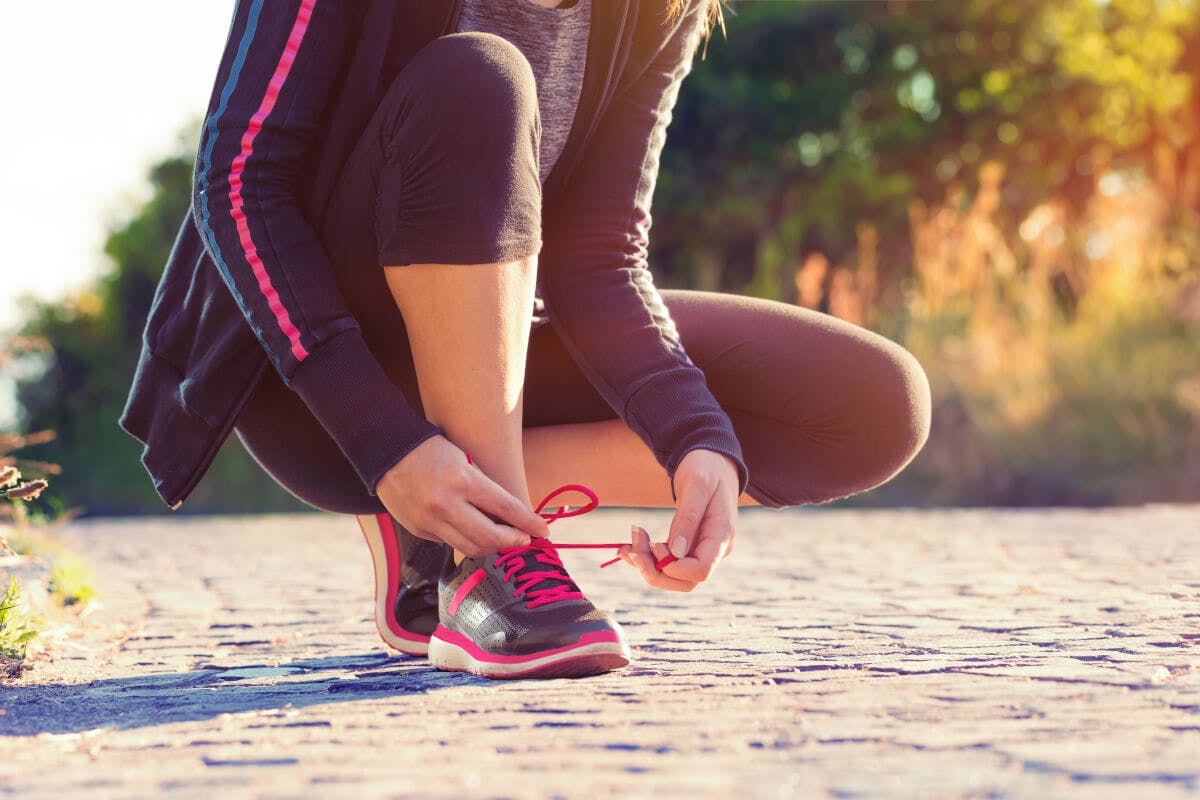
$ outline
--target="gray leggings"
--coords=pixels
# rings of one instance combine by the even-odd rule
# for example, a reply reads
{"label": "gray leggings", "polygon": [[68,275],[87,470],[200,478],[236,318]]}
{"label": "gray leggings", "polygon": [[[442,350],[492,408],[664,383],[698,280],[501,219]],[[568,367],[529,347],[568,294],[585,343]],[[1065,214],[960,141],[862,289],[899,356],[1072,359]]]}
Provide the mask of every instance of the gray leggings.
{"label": "gray leggings", "polygon": [[[537,184],[536,111],[528,65],[515,47],[489,34],[455,34],[432,41],[405,66],[389,89],[343,171],[318,229],[337,271],[339,287],[373,351],[414,408],[422,408],[403,319],[391,298],[381,267],[410,263],[497,263],[528,255],[540,235],[540,188]],[[878,335],[828,316],[780,302],[700,291],[664,290],[660,292],[685,349],[732,422],[749,470],[748,494],[764,506],[781,507],[823,502],[872,488],[894,476],[918,452],[928,434],[930,407],[928,380],[911,354]],[[318,508],[348,514],[374,514],[384,510],[298,395],[286,388],[274,371],[267,371],[238,419],[236,433],[261,466],[292,494]],[[608,420],[618,418],[571,359],[551,324],[534,327],[530,337],[524,398],[524,426],[532,427]],[[488,103],[434,102],[454,90],[445,83],[457,75],[469,75],[475,98],[481,86],[495,86]],[[446,133],[480,121],[462,115],[486,115],[488,136],[464,149]]]}

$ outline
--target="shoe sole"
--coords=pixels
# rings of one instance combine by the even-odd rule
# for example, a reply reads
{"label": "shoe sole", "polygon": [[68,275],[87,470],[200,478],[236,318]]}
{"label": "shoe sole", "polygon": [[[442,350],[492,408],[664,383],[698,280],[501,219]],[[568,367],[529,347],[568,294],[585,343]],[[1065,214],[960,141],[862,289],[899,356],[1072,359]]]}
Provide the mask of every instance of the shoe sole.
{"label": "shoe sole", "polygon": [[[379,516],[357,516],[359,524],[371,553],[374,569],[375,591],[375,623],[380,636],[389,647],[406,655],[427,656],[429,649],[430,637],[406,630],[396,621],[392,612],[397,594],[400,571],[400,554],[394,533],[385,529]],[[388,529],[392,525],[388,517]]]}
{"label": "shoe sole", "polygon": [[630,660],[630,649],[616,632],[598,632],[585,634],[573,645],[521,656],[507,656],[490,654],[481,650],[465,637],[440,625],[429,642],[428,653],[431,663],[440,670],[466,672],[493,679],[582,677],[608,672],[627,666]]}

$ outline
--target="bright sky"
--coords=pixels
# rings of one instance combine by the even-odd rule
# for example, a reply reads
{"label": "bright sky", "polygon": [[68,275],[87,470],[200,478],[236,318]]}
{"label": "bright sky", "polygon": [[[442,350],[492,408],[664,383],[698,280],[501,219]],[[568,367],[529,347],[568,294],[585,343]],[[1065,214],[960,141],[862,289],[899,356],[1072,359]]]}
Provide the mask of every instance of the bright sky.
{"label": "bright sky", "polygon": [[207,0],[185,4],[176,0],[68,0],[64,3],[34,2],[6,4],[4,25],[0,26],[0,70],[5,122],[0,125],[0,246],[5,266],[0,284],[0,330],[12,328],[18,318],[19,297],[25,292],[54,299],[81,288],[105,268],[100,250],[107,222],[122,218],[148,191],[144,178],[148,166],[172,151],[179,132],[206,109],[232,13],[233,0]]}

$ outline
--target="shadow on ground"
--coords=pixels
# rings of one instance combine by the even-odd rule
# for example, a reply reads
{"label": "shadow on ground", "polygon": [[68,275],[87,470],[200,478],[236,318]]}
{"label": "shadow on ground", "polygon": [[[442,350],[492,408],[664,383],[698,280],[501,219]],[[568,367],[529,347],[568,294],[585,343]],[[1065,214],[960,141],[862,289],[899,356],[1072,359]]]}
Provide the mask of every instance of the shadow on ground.
{"label": "shadow on ground", "polygon": [[360,655],[311,659],[276,665],[245,665],[227,668],[204,668],[187,672],[100,680],[84,684],[46,684],[7,688],[0,696],[0,736],[76,733],[101,728],[124,729],[210,719],[223,715],[288,707],[300,708],[362,699],[366,696],[394,696],[420,694],[451,688],[491,683],[487,678],[435,670],[424,660],[397,658],[380,652]]}

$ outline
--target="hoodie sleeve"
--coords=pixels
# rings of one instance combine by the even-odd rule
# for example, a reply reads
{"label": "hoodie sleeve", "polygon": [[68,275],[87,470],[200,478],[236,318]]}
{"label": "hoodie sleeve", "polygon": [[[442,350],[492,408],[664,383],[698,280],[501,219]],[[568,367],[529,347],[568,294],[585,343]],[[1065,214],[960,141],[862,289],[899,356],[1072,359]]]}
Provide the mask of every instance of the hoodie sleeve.
{"label": "hoodie sleeve", "polygon": [[239,0],[202,130],[196,165],[192,211],[208,252],[251,327],[285,383],[298,393],[341,448],[371,493],[386,471],[424,440],[443,432],[415,411],[367,347],[358,324],[339,293],[331,260],[302,210],[300,187],[306,166],[312,162],[312,148],[349,55],[360,3],[348,0]]}
{"label": "hoodie sleeve", "polygon": [[[649,35],[659,46],[634,75],[626,77],[587,146],[586,151],[543,230],[543,292],[549,316],[569,353],[605,400],[653,452],[672,480],[681,459],[691,450],[701,448],[726,454],[738,465],[739,492],[747,488],[748,472],[732,423],[708,389],[703,372],[689,359],[647,266],[650,207],[667,128],[682,80],[689,73],[709,0],[692,0],[679,19],[668,25],[661,19]],[[661,14],[662,3],[642,3],[640,14]]]}

